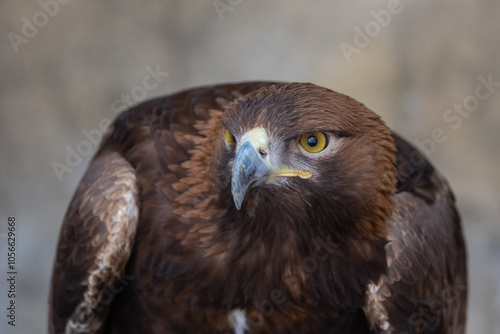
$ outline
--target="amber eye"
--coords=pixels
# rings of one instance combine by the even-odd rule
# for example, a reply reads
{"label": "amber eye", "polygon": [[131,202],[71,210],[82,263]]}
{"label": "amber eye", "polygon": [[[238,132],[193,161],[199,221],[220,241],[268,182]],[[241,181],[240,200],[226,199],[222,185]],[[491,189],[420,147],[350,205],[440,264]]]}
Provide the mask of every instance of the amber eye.
{"label": "amber eye", "polygon": [[328,144],[328,138],[324,133],[320,132],[311,132],[306,134],[305,134],[298,138],[298,142],[307,152],[312,153],[316,153],[320,152],[325,149]]}
{"label": "amber eye", "polygon": [[229,146],[233,148],[235,147],[236,141],[234,137],[229,131],[230,130],[226,129],[225,134],[226,140]]}

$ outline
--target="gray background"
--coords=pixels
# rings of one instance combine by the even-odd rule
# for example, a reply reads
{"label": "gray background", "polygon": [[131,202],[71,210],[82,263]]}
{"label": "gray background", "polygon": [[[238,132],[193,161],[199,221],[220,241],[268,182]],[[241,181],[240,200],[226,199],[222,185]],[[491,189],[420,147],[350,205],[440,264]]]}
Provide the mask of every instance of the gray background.
{"label": "gray background", "polygon": [[[198,1],[77,1],[50,7],[52,16],[40,14],[41,6],[35,1],[3,0],[0,4],[0,155],[0,233],[4,233],[8,216],[15,215],[18,221],[18,268],[17,325],[14,330],[6,325],[6,241],[0,239],[0,333],[38,333],[46,331],[48,287],[55,246],[62,218],[71,196],[88,163],[89,155],[59,181],[51,165],[54,161],[65,164],[68,146],[75,150],[86,138],[81,131],[98,129],[100,121],[117,116],[111,106],[114,100],[135,92],[135,102],[194,86],[221,82],[255,80],[308,81],[348,94],[382,115],[390,126],[413,142],[430,138],[434,129],[441,128],[447,140],[437,144],[429,158],[449,179],[457,196],[468,244],[470,281],[468,333],[497,333],[500,325],[500,297],[499,154],[500,87],[496,87],[489,98],[481,101],[461,124],[448,122],[443,118],[448,108],[472,99],[480,77],[500,81],[500,2],[492,0],[470,1],[401,1],[399,14],[392,14],[385,27],[375,23],[373,13],[386,9],[390,1],[278,1],[220,0],[231,8],[219,16],[212,0]],[[341,49],[342,42],[355,46],[356,29],[372,29],[369,44],[361,47],[348,61]],[[140,89],[148,66],[169,73],[154,89]],[[16,50],[10,41],[11,33],[23,36],[23,25],[36,21],[40,26]]]}

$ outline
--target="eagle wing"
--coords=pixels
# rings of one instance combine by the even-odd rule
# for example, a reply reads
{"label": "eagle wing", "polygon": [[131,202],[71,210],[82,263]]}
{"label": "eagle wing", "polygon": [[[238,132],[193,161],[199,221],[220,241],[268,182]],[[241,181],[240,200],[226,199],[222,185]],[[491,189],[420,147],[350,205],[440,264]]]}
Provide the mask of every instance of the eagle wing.
{"label": "eagle wing", "polygon": [[102,325],[112,299],[120,284],[119,281],[130,254],[133,243],[138,220],[138,191],[134,170],[126,160],[117,152],[104,150],[98,153],[91,163],[76,191],[69,207],[61,230],[51,283],[49,332],[56,333],[98,332]]}
{"label": "eagle wing", "polygon": [[397,148],[398,186],[398,192],[395,197],[393,214],[389,223],[387,254],[388,271],[379,281],[369,285],[367,291],[367,302],[364,311],[375,333],[464,333],[465,311],[467,295],[466,288],[467,284],[465,258],[465,247],[460,225],[460,219],[456,210],[454,197],[446,181],[418,151],[398,136],[393,134]]}

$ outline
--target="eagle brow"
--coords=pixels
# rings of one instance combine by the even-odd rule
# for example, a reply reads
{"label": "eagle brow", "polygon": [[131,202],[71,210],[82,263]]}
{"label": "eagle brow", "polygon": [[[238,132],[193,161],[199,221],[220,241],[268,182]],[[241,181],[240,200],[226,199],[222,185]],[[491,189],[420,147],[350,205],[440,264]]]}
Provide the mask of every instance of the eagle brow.
{"label": "eagle brow", "polygon": [[306,135],[304,134],[315,132],[332,133],[334,136],[339,137],[346,137],[350,135],[346,134],[345,134],[337,130],[319,129],[313,129],[291,136],[285,138],[285,141],[294,140],[301,136]]}

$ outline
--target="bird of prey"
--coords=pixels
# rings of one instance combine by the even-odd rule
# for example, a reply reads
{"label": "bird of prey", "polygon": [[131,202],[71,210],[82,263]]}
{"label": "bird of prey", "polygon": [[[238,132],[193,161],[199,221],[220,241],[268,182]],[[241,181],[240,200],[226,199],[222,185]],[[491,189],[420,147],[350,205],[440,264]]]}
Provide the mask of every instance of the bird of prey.
{"label": "bird of prey", "polygon": [[111,125],[77,189],[67,211],[60,234],[51,283],[49,331],[55,333],[464,333],[467,287],[465,247],[455,201],[447,181],[418,150],[390,130],[377,114],[350,97],[310,83],[249,82],[201,87],[145,102],[122,113]]}

